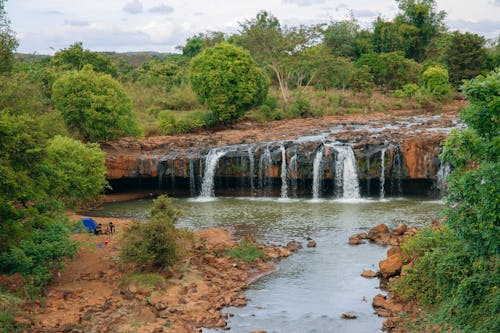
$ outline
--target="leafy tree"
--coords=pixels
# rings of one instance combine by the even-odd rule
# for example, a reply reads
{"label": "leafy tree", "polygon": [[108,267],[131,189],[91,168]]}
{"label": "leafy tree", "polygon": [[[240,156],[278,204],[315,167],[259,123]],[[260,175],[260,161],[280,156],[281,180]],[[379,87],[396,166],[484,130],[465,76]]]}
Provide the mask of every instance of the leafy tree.
{"label": "leafy tree", "polygon": [[64,202],[68,205],[72,205],[83,200],[89,200],[102,193],[107,186],[107,182],[105,178],[106,170],[104,163],[105,154],[100,149],[99,145],[90,143],[85,144],[81,142],[67,137],[57,136],[49,140],[45,152],[46,153],[40,167],[45,174],[50,184],[49,193],[52,197]]}
{"label": "leafy tree", "polygon": [[426,55],[426,50],[432,39],[438,36],[439,33],[444,30],[444,24],[445,12],[436,10],[436,0],[396,0],[399,4],[400,14],[396,17],[395,21],[398,26],[399,31],[403,39],[403,47],[407,57],[420,62],[424,60]]}
{"label": "leafy tree", "polygon": [[241,35],[236,39],[236,43],[249,50],[253,58],[264,67],[269,68],[274,74],[275,78],[278,83],[284,101],[288,103],[290,95],[288,84],[290,79],[297,64],[301,59],[304,50],[315,42],[318,36],[318,31],[317,27],[308,27],[304,26],[296,27],[282,27],[278,19],[266,11],[262,11],[257,14],[256,18],[240,23],[241,31]]}
{"label": "leafy tree", "polygon": [[150,213],[150,217],[148,221],[144,223],[133,223],[126,231],[122,240],[122,259],[128,262],[134,262],[142,264],[148,264],[156,266],[171,265],[182,255],[184,242],[189,235],[187,232],[175,228],[175,223],[178,219],[180,212],[172,207],[172,203],[168,197],[164,195],[157,198],[153,203]]}
{"label": "leafy tree", "polygon": [[440,98],[450,93],[450,88],[448,71],[444,68],[437,66],[431,66],[426,69],[422,75],[422,83],[425,88],[435,97]]}
{"label": "leafy tree", "polygon": [[54,57],[52,59],[52,64],[64,70],[81,70],[86,65],[91,65],[95,71],[109,74],[115,76],[117,75],[117,70],[113,63],[111,58],[105,55],[94,52],[88,50],[84,50],[82,42],[76,42],[66,49],[61,50],[55,53]]}
{"label": "leafy tree", "polygon": [[187,65],[186,61],[166,60],[155,59],[146,63],[145,63],[140,67],[132,72],[131,75],[132,79],[150,87],[154,86],[162,88],[167,91],[171,90],[174,86],[178,86],[182,84],[187,76]]}
{"label": "leafy tree", "polygon": [[385,83],[385,78],[387,74],[387,66],[385,62],[382,58],[380,54],[376,53],[368,53],[363,55],[357,60],[356,65],[359,66],[366,66],[369,70],[373,77],[374,82],[379,85]]}
{"label": "leafy tree", "polygon": [[191,61],[190,78],[193,89],[199,97],[200,101],[205,104],[221,123],[230,123],[240,118],[246,110],[259,105],[264,101],[267,94],[269,82],[266,77],[247,51],[239,47],[225,43],[222,43],[207,49]]}
{"label": "leafy tree", "polygon": [[203,49],[214,46],[225,41],[225,36],[223,32],[214,31],[210,31],[206,33],[200,33],[194,36],[187,39],[185,46],[181,47],[182,53],[185,57],[191,58],[195,56],[200,53]]}
{"label": "leafy tree", "polygon": [[93,71],[91,66],[87,65],[79,72],[75,71],[65,74],[54,83],[52,99],[58,111],[60,111],[69,127],[75,130],[85,141],[112,140],[124,136],[136,136],[141,133],[131,109],[130,100],[119,83],[106,74],[100,74]]}
{"label": "leafy tree", "polygon": [[443,52],[442,61],[446,66],[450,74],[450,80],[454,85],[458,85],[465,79],[470,79],[478,75],[483,67],[486,60],[487,54],[485,47],[485,39],[479,35],[467,32],[463,33],[457,31],[452,32],[447,44]]}
{"label": "leafy tree", "polygon": [[386,21],[379,17],[378,17],[373,24],[373,43],[374,51],[378,53],[385,53],[399,51],[403,49],[403,37],[400,32],[397,24],[391,21]]}
{"label": "leafy tree", "polygon": [[10,71],[13,65],[14,61],[14,57],[13,52],[18,47],[18,42],[14,35],[13,31],[10,28],[10,22],[6,15],[5,8],[5,4],[7,0],[0,0],[0,74]]}
{"label": "leafy tree", "polygon": [[356,42],[360,31],[360,27],[358,23],[353,19],[331,22],[324,33],[324,42],[326,46],[332,54],[338,57],[353,58],[356,56],[357,46]]}

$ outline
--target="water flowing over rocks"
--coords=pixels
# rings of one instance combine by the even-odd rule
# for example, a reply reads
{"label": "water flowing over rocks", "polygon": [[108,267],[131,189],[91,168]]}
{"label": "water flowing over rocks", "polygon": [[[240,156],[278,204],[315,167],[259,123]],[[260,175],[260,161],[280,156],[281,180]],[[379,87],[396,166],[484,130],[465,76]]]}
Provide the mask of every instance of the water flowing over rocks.
{"label": "water flowing over rocks", "polygon": [[[442,187],[440,183],[444,169],[439,160],[442,142],[453,127],[460,126],[455,112],[444,113],[440,115],[410,116],[402,112],[389,115],[379,114],[327,117],[319,119],[300,119],[256,125],[240,124],[231,129],[223,131],[148,138],[141,140],[127,138],[118,141],[101,143],[101,147],[106,153],[107,177],[116,191],[142,187],[166,191],[173,195],[208,196],[223,194],[278,196],[285,198],[298,196],[355,198],[368,195],[378,196],[408,194],[437,194]],[[205,188],[206,183],[213,187]]]}

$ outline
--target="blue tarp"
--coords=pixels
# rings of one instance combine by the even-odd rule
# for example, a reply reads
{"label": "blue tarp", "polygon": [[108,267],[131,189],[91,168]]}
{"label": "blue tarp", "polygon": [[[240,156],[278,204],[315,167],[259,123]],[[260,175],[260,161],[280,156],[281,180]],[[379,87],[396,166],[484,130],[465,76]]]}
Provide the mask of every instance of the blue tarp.
{"label": "blue tarp", "polygon": [[88,229],[89,232],[93,232],[98,225],[94,219],[86,217],[81,219],[84,226]]}

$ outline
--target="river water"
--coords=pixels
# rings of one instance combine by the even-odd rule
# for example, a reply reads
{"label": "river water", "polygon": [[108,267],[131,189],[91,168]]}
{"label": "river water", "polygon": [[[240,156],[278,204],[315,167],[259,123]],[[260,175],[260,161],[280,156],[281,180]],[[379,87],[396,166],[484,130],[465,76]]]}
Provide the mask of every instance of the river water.
{"label": "river water", "polygon": [[[364,279],[359,274],[365,269],[377,270],[379,261],[384,257],[387,248],[373,244],[350,246],[346,242],[353,233],[366,232],[372,227],[384,222],[391,228],[403,223],[420,226],[429,224],[438,216],[443,204],[439,201],[426,199],[408,198],[340,200],[282,200],[274,198],[245,198],[229,197],[210,200],[182,199],[173,199],[173,203],[184,212],[178,224],[193,229],[198,229],[216,226],[232,226],[238,235],[254,234],[258,240],[265,243],[284,244],[293,239],[303,242],[304,249],[279,263],[277,271],[252,284],[245,294],[249,300],[247,307],[224,309],[235,315],[228,320],[231,331],[239,333],[261,330],[272,332],[300,333],[305,332],[336,332],[367,333],[380,331],[382,319],[373,314],[371,303],[373,297],[381,292],[378,288],[378,279]],[[88,213],[92,215],[143,219],[152,202],[144,199],[129,202],[108,204],[97,210]],[[343,312],[353,312],[359,317],[354,320],[345,320],[340,318]],[[307,236],[317,241],[317,248],[305,248]],[[214,330],[204,330],[204,332],[217,332]]]}

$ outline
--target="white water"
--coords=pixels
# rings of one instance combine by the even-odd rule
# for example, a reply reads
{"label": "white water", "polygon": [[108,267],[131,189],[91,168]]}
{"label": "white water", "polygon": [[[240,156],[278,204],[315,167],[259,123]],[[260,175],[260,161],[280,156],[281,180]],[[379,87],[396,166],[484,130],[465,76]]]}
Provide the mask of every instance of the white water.
{"label": "white water", "polygon": [[261,189],[270,185],[271,180],[270,180],[272,164],[272,159],[270,151],[268,145],[261,154],[259,162],[259,184]]}
{"label": "white water", "polygon": [[255,170],[255,163],[253,151],[253,146],[249,148],[248,149],[249,167],[249,175],[250,185],[252,192],[255,188],[254,181]]}
{"label": "white water", "polygon": [[450,165],[447,163],[441,163],[441,164],[437,172],[437,176],[436,185],[441,195],[445,194],[447,188],[446,179],[449,175],[451,171]]}
{"label": "white water", "polygon": [[214,198],[214,178],[219,159],[227,153],[227,151],[219,151],[215,149],[211,149],[206,157],[205,170],[202,182],[200,198]]}
{"label": "white water", "polygon": [[288,168],[288,175],[291,180],[291,186],[293,194],[293,195],[297,195],[298,183],[297,181],[298,175],[297,156],[295,151],[295,153],[290,159],[289,165]]}
{"label": "white water", "polygon": [[190,160],[189,163],[190,183],[189,181],[190,190],[190,194],[191,196],[195,196],[196,194],[196,182],[195,178],[194,169],[193,160]]}
{"label": "white water", "polygon": [[380,199],[384,199],[385,197],[385,189],[384,191],[385,183],[385,155],[387,148],[383,148],[381,152],[381,164],[380,183]]}
{"label": "white water", "polygon": [[313,163],[313,175],[312,194],[313,200],[317,200],[319,197],[320,192],[321,188],[321,184],[323,180],[323,172],[322,168],[323,152],[324,148],[322,146],[321,148],[317,150]]}
{"label": "white water", "polygon": [[281,168],[281,179],[282,183],[281,188],[281,199],[287,199],[288,197],[287,173],[286,152],[285,145],[281,145],[280,147],[282,159]]}
{"label": "white water", "polygon": [[339,197],[341,187],[342,189],[342,199],[356,199],[360,198],[359,183],[356,162],[354,152],[350,146],[339,145],[335,145],[334,148],[337,152],[337,158],[335,166],[335,173],[337,193]]}

